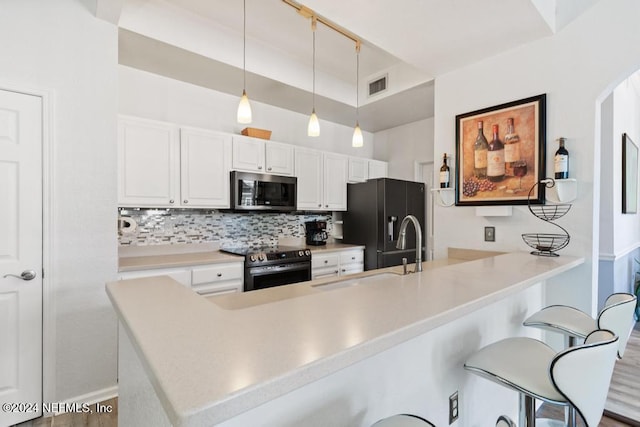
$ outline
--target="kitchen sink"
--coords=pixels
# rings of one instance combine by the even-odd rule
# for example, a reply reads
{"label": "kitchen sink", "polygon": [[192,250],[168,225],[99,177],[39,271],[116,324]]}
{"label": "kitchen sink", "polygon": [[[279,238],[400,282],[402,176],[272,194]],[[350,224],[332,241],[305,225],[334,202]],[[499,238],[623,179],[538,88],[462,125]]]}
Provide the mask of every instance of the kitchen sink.
{"label": "kitchen sink", "polygon": [[313,288],[324,291],[368,284],[373,283],[382,283],[386,281],[392,277],[398,277],[402,275],[390,272],[385,272],[357,278],[336,281],[325,283],[320,284],[312,285]]}

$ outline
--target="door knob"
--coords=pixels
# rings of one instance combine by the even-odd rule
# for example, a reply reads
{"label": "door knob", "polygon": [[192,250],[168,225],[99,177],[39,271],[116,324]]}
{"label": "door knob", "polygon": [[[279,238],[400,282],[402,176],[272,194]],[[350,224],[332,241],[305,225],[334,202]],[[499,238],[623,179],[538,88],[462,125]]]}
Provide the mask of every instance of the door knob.
{"label": "door knob", "polygon": [[3,278],[12,277],[18,278],[27,281],[33,280],[36,276],[36,275],[35,271],[31,270],[25,270],[19,276],[14,274],[7,274],[3,276]]}

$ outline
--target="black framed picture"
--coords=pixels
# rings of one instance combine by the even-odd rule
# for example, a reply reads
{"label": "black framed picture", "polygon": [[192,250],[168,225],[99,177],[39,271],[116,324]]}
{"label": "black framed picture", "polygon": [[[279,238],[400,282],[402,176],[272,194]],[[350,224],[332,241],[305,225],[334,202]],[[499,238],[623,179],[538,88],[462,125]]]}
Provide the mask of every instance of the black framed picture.
{"label": "black framed picture", "polygon": [[[545,162],[546,132],[546,94],[535,96],[467,113],[456,116],[456,205],[508,205],[527,204],[529,190],[539,181],[546,177]],[[531,204],[544,204],[544,186],[536,186],[531,196]]]}

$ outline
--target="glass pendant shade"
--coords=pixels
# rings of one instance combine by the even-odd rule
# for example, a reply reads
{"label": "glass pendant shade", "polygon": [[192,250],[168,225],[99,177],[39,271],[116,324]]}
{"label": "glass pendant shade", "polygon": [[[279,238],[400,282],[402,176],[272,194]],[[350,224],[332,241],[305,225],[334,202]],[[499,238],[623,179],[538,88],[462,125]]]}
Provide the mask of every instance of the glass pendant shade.
{"label": "glass pendant shade", "polygon": [[357,147],[355,148],[363,147],[363,136],[359,123],[356,123],[354,130],[352,141],[352,147]]}
{"label": "glass pendant shade", "polygon": [[314,108],[310,117],[308,127],[308,136],[316,137],[320,135],[320,128],[319,121]]}
{"label": "glass pendant shade", "polygon": [[247,124],[252,123],[252,113],[251,108],[248,97],[245,90],[243,88],[243,93],[238,107],[237,114],[237,119],[238,123]]}

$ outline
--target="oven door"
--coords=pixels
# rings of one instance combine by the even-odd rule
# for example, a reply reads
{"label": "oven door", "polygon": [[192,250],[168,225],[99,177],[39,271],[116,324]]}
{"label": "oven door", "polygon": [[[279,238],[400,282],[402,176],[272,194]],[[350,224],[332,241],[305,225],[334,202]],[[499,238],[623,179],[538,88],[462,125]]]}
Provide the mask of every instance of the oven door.
{"label": "oven door", "polygon": [[311,262],[308,261],[294,263],[255,267],[245,269],[244,288],[245,291],[249,291],[283,285],[311,280]]}

